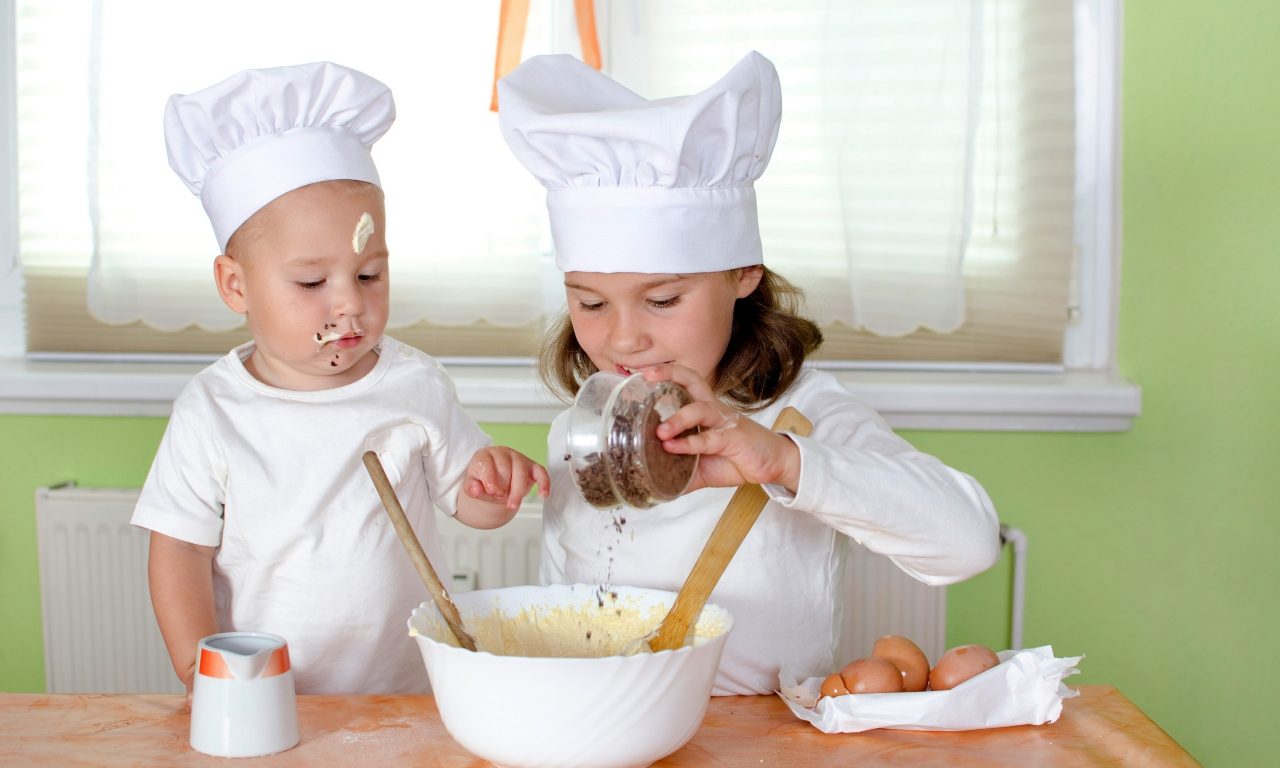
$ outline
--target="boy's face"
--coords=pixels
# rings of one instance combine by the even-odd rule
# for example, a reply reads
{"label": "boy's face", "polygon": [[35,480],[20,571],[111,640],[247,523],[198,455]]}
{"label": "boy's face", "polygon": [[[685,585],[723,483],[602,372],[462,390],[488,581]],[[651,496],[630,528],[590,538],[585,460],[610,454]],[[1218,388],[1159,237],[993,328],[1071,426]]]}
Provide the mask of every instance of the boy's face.
{"label": "boy's face", "polygon": [[[389,311],[389,286],[384,207],[376,188],[353,192],[338,185],[323,183],[305,186],[280,197],[258,213],[236,248],[235,256],[219,256],[214,268],[221,296],[232,310],[244,314],[257,347],[249,369],[266,383],[292,389],[321,389],[341,386],[362,376],[376,364],[376,356],[368,354],[384,333]],[[373,231],[358,254],[352,240],[365,213],[373,218]]]}
{"label": "boy's face", "polygon": [[571,272],[564,275],[570,318],[579,344],[598,369],[626,375],[654,365],[674,362],[692,369],[707,380],[711,380],[729,343],[735,302],[751,294],[764,274],[759,266],[736,270],[682,275]]}

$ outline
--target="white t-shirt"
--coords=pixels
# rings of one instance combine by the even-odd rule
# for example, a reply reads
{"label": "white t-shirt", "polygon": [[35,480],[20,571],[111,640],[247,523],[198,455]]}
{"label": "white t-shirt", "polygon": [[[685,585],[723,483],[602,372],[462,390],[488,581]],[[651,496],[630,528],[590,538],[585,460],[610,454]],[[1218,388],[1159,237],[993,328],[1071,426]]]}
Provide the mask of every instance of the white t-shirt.
{"label": "white t-shirt", "polygon": [[[808,369],[776,403],[749,418],[770,427],[784,406],[794,406],[814,424],[810,438],[794,437],[803,463],[796,496],[779,486],[765,486],[771,499],[726,570],[709,600],[729,611],[735,618],[712,694],[768,694],[777,688],[779,668],[785,664],[800,678],[831,673],[839,637],[846,544],[838,531],[891,558],[907,573],[930,585],[951,584],[991,568],[999,556],[998,518],[989,497],[973,478],[913,449],[873,411],[827,374]],[[597,510],[584,502],[575,487],[565,455],[568,411],[555,419],[549,437],[550,496],[544,503],[543,583],[609,583],[679,591],[735,489],[705,488],[649,510]]]}
{"label": "white t-shirt", "polygon": [[470,457],[492,441],[460,407],[452,382],[433,358],[384,336],[377,365],[362,379],[342,387],[319,391],[287,391],[267,386],[253,377],[242,364],[255,347],[245,343],[197,375],[174,403],[173,413],[132,519],[133,524],[191,543],[218,547],[212,568],[219,631],[259,631],[280,634],[288,643],[299,693],[416,693],[430,691],[424,666],[405,625],[410,614],[428,595],[393,527],[361,460],[366,449],[376,451],[436,572],[449,573],[437,532],[433,504],[452,514]]}

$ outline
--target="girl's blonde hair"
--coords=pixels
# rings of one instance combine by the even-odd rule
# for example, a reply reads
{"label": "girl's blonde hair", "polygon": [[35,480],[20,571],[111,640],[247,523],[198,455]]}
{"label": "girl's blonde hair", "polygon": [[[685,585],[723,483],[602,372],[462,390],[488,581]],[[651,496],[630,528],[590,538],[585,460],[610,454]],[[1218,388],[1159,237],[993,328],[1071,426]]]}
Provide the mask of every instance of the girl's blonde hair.
{"label": "girl's blonde hair", "polygon": [[[824,338],[818,325],[799,314],[804,297],[802,291],[779,274],[763,266],[763,274],[759,284],[751,294],[735,303],[730,341],[710,383],[717,395],[745,412],[753,412],[768,407],[794,383],[806,358],[820,347]],[[568,399],[576,395],[585,378],[598,371],[576,339],[568,312],[554,321],[540,340],[537,364],[538,376],[551,390]],[[738,270],[727,273],[736,280]]]}

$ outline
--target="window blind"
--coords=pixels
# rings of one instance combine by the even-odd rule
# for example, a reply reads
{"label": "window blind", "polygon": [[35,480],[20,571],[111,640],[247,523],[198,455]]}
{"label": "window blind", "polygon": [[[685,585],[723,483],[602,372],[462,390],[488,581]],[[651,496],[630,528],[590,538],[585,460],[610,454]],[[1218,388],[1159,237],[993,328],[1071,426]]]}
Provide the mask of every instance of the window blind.
{"label": "window blind", "polygon": [[[27,287],[28,349],[37,351],[140,352],[220,352],[248,337],[217,303],[208,269],[216,246],[199,206],[164,164],[160,116],[167,93],[195,90],[242,68],[327,58],[364,69],[391,85],[401,109],[398,123],[374,151],[386,185],[393,264],[393,335],[437,355],[528,356],[543,317],[563,300],[544,222],[542,191],[510,156],[487,109],[498,4],[368,3],[367,24],[353,24],[345,3],[218,2],[216,13],[183,4],[73,0],[19,2],[20,247]],[[829,339],[820,356],[829,359],[1060,362],[1072,254],[1073,152],[1072,10],[1070,0],[975,0],[967,17],[943,0],[721,2],[717,0],[608,0],[596,3],[607,72],[648,98],[704,89],[752,48],[777,63],[785,94],[782,129],[772,164],[758,186],[766,262],[805,287]],[[894,156],[886,151],[843,167],[831,125],[849,96],[839,90],[839,70],[854,43],[862,49],[861,115],[876,118],[876,100],[893,98],[903,79],[876,69],[875,46],[891,51],[884,62],[902,61],[904,44],[922,45],[898,11],[929,12],[946,5],[975,49],[950,60],[977,67],[974,123],[960,191],[936,196],[937,205],[962,206],[963,248],[948,256],[961,310],[893,336],[868,326],[853,279],[866,232],[908,243],[930,233],[914,229],[912,210],[929,210],[929,184],[894,188]],[[130,270],[169,267],[181,245],[194,254],[170,301],[180,309],[200,300],[211,308],[208,322],[166,324],[163,303],[129,288]],[[524,54],[577,50],[570,2],[533,2]],[[100,260],[111,247],[127,267],[94,318],[84,300],[96,240]],[[212,17],[234,19],[254,15],[264,37],[219,51],[242,32],[203,23]],[[140,258],[127,239],[158,219],[175,235]],[[120,160],[150,152],[146,200],[130,198],[131,178],[144,175]],[[161,68],[176,70],[153,86],[153,109],[127,84]],[[872,136],[895,130],[891,120],[855,125]],[[849,219],[847,208],[859,200],[871,212]],[[104,232],[103,220],[133,226]],[[178,28],[186,39],[161,44]],[[184,71],[175,60],[200,59]],[[894,193],[910,203],[894,209]],[[842,181],[842,167],[859,173]]]}

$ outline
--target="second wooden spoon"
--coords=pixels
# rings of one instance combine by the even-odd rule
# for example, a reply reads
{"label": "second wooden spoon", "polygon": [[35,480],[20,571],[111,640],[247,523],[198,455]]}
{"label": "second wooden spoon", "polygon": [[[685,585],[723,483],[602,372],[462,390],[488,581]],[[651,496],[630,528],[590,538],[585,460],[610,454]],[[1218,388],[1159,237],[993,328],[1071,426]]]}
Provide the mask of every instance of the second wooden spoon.
{"label": "second wooden spoon", "polygon": [[[683,646],[689,628],[700,614],[702,609],[729,563],[768,501],[768,496],[761,486],[752,484],[739,487],[728,504],[670,610],[649,645],[652,651],[673,650]],[[787,431],[807,438],[813,425],[795,408],[785,407],[775,421],[772,428],[776,432]]]}

